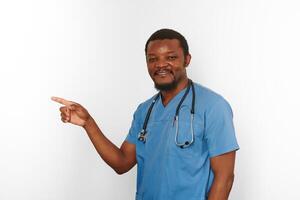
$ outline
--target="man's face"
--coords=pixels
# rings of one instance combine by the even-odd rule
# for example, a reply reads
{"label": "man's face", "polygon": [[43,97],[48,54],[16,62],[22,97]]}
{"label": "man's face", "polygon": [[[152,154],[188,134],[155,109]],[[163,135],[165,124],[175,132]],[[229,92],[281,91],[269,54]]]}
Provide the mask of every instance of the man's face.
{"label": "man's face", "polygon": [[180,45],[180,42],[176,39],[165,39],[161,40],[156,40],[149,42],[146,55],[147,65],[149,74],[154,82],[156,89],[165,91],[175,89],[178,84],[183,81],[187,78],[186,71],[186,67],[190,61],[190,55],[184,56],[183,50]]}

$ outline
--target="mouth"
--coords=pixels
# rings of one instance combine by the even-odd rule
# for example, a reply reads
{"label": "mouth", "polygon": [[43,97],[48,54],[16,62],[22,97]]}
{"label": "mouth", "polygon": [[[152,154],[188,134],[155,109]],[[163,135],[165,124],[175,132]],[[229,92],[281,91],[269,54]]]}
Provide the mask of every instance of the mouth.
{"label": "mouth", "polygon": [[154,76],[164,77],[168,75],[172,75],[172,72],[170,70],[162,69],[164,70],[159,70],[155,71]]}

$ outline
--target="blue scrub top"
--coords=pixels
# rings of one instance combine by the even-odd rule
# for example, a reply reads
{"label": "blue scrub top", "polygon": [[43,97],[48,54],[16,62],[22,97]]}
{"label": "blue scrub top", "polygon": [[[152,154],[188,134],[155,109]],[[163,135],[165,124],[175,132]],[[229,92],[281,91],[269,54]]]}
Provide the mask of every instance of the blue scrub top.
{"label": "blue scrub top", "polygon": [[[173,123],[177,106],[187,88],[180,91],[165,107],[162,103],[161,96],[155,103],[150,116],[147,128],[147,138],[145,143],[138,140],[138,135],[142,128],[146,114],[154,96],[139,105],[134,114],[132,124],[126,139],[126,141],[136,145],[137,173],[137,185],[136,200],[164,200],[168,199],[177,200],[206,200],[214,177],[209,158],[239,149],[235,134],[232,118],[233,114],[230,105],[223,97],[209,89],[197,83],[194,83],[195,89],[194,143],[188,147],[182,149],[175,144],[175,127]],[[190,119],[190,113],[192,102],[192,91],[191,88],[181,107],[179,114],[179,131],[178,142],[181,143],[191,140]]]}

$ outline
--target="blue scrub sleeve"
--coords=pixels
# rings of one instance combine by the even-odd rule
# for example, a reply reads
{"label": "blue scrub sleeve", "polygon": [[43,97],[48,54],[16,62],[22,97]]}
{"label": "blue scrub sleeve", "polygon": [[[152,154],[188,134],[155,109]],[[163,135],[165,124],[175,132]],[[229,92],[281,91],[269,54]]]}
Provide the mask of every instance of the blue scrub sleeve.
{"label": "blue scrub sleeve", "polygon": [[138,135],[141,130],[141,129],[138,116],[137,117],[138,110],[140,106],[140,104],[134,113],[130,129],[129,130],[129,134],[128,132],[126,139],[124,140],[128,142],[136,145],[137,139],[138,139]]}
{"label": "blue scrub sleeve", "polygon": [[213,157],[232,151],[240,149],[235,135],[235,133],[233,122],[233,115],[232,110],[229,104],[226,100],[222,98],[212,106],[212,108],[207,112],[205,130],[205,134],[204,136],[206,140],[209,154],[209,157]]}

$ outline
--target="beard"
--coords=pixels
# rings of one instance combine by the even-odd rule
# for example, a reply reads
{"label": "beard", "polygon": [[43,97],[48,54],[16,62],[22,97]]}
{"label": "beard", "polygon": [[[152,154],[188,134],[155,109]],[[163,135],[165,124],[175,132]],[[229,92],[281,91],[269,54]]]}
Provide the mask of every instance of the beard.
{"label": "beard", "polygon": [[162,91],[168,91],[172,90],[176,88],[179,82],[179,81],[174,79],[171,83],[161,84],[154,83],[154,86],[157,90]]}

